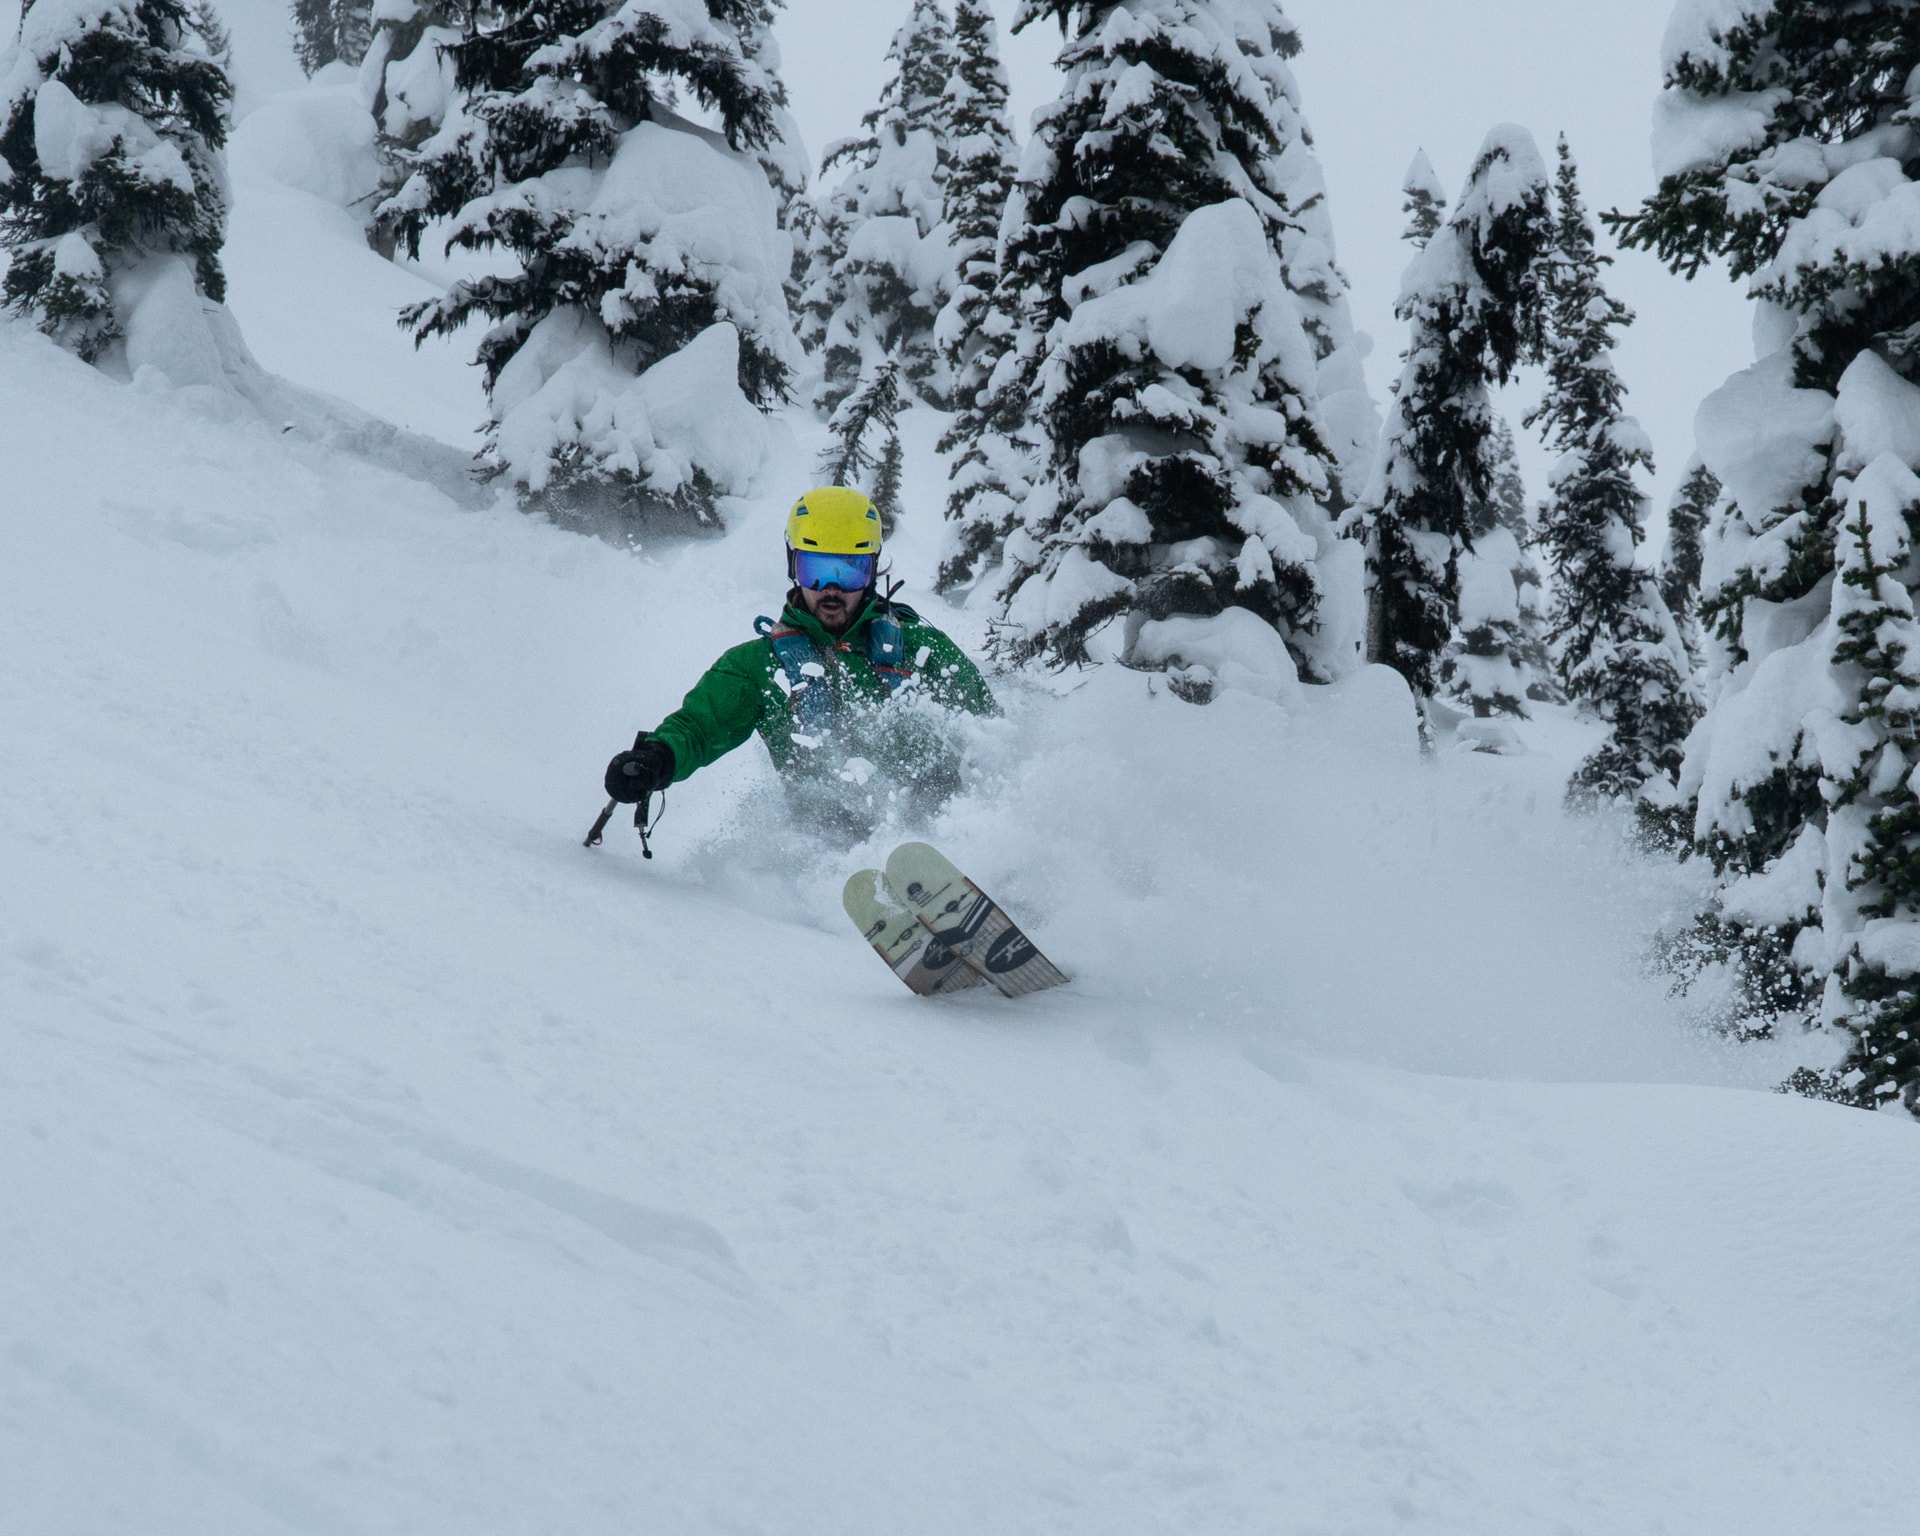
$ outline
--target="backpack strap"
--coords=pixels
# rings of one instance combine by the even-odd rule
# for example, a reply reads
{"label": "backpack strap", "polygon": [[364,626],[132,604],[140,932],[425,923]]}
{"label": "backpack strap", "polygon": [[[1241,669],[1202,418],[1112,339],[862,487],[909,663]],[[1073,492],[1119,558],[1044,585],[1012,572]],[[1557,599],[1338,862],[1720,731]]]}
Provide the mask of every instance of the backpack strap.
{"label": "backpack strap", "polygon": [[836,704],[827,679],[827,667],[812,639],[803,631],[762,616],[755,619],[755,632],[767,639],[784,678],[789,712],[800,733],[810,736],[823,735],[832,725]]}
{"label": "backpack strap", "polygon": [[885,685],[890,695],[898,690],[912,675],[905,649],[904,628],[896,609],[887,604],[868,620],[867,639],[867,653],[869,664]]}

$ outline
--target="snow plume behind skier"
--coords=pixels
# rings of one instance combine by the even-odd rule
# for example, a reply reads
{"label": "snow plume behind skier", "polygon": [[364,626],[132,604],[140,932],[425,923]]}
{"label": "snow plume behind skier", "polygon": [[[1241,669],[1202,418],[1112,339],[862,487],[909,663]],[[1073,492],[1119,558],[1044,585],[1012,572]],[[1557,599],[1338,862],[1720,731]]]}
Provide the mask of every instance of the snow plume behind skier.
{"label": "snow plume behind skier", "polygon": [[791,586],[780,616],[755,620],[755,637],[729,649],[700,677],[679,708],[608,763],[605,788],[615,800],[642,804],[759,735],[780,775],[791,819],[797,828],[851,846],[884,827],[922,824],[962,787],[965,753],[959,722],[1000,712],[981,672],[950,638],[906,605],[894,602],[882,561],[880,515],[866,495],[846,487],[819,487],[800,497],[787,517],[786,559]]}

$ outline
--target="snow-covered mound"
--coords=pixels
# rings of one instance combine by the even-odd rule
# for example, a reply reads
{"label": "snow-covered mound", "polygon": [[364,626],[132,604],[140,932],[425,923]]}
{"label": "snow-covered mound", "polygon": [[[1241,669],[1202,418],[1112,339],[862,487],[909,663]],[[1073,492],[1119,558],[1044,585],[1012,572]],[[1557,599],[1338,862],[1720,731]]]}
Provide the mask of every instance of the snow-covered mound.
{"label": "snow-covered mound", "polygon": [[[1398,683],[1375,672],[1279,704],[1242,689],[1199,709],[1112,668],[1065,694],[1002,684],[1009,716],[981,733],[978,786],[931,829],[1077,979],[1043,998],[915,1000],[884,972],[837,911],[843,875],[884,849],[824,850],[779,825],[757,745],[677,790],[647,865],[629,833],[583,851],[603,761],[779,597],[778,504],[760,505],[722,542],[631,557],[500,509],[464,512],[427,487],[249,420],[206,421],[180,393],[130,390],[11,325],[0,329],[0,717],[1,1316],[0,1507],[18,1531],[953,1532],[1888,1532],[1910,1504],[1920,1141],[1892,1120],[1737,1087],[1741,1064],[1688,1041],[1632,960],[1662,888],[1559,810],[1556,756],[1414,758]],[[931,421],[914,413],[909,510],[895,552],[917,602],[937,551]],[[968,615],[924,607],[971,644]]]}
{"label": "snow-covered mound", "polygon": [[468,337],[437,338],[418,347],[397,322],[404,305],[438,297],[449,275],[430,241],[418,269],[386,260],[368,246],[365,223],[382,174],[374,149],[375,123],[346,67],[333,65],[314,83],[272,98],[237,123],[228,155],[236,194],[226,252],[230,306],[262,366],[303,385],[340,397],[406,428],[473,451],[488,408]]}

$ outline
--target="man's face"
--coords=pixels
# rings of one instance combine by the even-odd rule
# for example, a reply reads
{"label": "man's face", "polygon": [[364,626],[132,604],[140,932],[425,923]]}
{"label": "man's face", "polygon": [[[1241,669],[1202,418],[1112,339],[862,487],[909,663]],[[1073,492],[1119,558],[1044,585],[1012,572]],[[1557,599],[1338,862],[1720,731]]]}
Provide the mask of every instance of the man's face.
{"label": "man's face", "polygon": [[818,589],[800,588],[802,599],[807,609],[829,632],[837,635],[845,630],[859,610],[868,590],[864,586],[849,594],[835,584]]}

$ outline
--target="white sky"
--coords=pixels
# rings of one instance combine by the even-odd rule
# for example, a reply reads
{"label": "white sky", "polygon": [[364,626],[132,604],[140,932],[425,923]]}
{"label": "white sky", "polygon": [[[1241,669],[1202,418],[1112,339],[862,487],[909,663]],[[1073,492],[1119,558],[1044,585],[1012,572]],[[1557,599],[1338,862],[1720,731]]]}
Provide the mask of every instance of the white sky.
{"label": "white sky", "polygon": [[[1368,370],[1378,399],[1394,379],[1404,331],[1391,312],[1409,250],[1401,242],[1400,186],[1414,150],[1424,147],[1444,181],[1456,192],[1488,127],[1511,120],[1532,130],[1551,166],[1555,135],[1566,132],[1579,163],[1590,207],[1630,206],[1653,187],[1648,148],[1651,103],[1659,85],[1658,50],[1672,0],[1286,0],[1305,45],[1294,66],[1326,176],[1341,261],[1352,279],[1356,320],[1377,342]],[[1682,475],[1691,449],[1693,414],[1701,398],[1750,360],[1750,309],[1735,287],[1711,273],[1683,283],[1642,253],[1623,253],[1610,285],[1640,315],[1617,356],[1635,410],[1657,446],[1659,506]],[[854,131],[884,81],[886,48],[908,0],[789,0],[778,29],[793,104],[815,158],[828,141]],[[1021,132],[1032,110],[1052,97],[1058,31],[1047,25],[1005,38],[1014,0],[996,0]],[[1530,491],[1542,491],[1547,458],[1522,434]],[[1539,389],[1532,381],[1505,404],[1516,418]]]}

